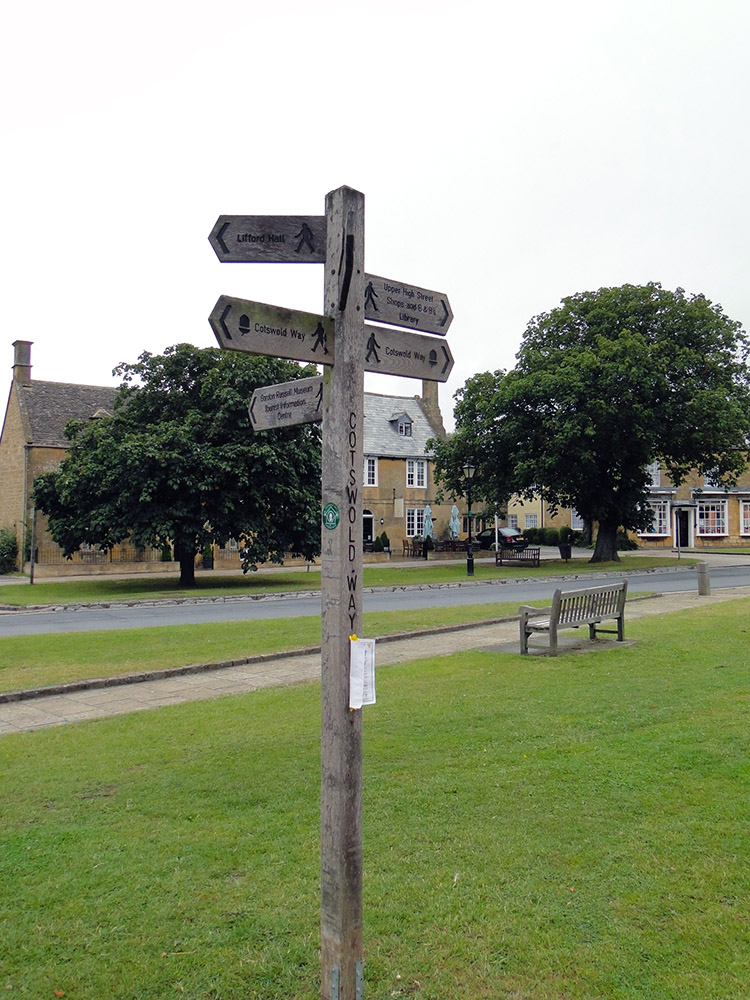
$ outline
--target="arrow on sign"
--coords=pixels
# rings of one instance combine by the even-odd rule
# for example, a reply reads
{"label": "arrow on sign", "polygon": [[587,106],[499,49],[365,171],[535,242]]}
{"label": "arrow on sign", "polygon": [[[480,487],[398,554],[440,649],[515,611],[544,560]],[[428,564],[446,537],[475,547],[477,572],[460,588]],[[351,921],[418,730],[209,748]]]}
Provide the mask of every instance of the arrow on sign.
{"label": "arrow on sign", "polygon": [[366,319],[392,324],[401,327],[445,336],[453,318],[453,314],[447,296],[441,293],[381,277],[365,274],[365,298],[364,307]]}
{"label": "arrow on sign", "polygon": [[249,408],[249,413],[254,430],[258,431],[319,421],[322,419],[322,402],[323,380],[321,375],[256,389],[253,394]]}
{"label": "arrow on sign", "polygon": [[326,216],[232,216],[224,215],[219,217],[209,236],[209,240],[218,258],[224,262],[324,262],[326,249]]}
{"label": "arrow on sign", "polygon": [[[221,295],[208,319],[221,347],[244,352],[333,366],[335,358],[334,320],[328,317]],[[363,367],[365,371],[443,382],[447,381],[455,362],[446,342],[418,333],[365,324],[367,338]]]}

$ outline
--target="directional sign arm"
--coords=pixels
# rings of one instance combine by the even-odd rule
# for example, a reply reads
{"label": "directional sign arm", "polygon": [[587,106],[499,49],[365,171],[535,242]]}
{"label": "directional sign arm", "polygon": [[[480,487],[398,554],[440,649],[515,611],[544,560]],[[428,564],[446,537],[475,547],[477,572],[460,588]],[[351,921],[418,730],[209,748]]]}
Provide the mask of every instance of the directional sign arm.
{"label": "directional sign arm", "polygon": [[208,319],[220,346],[227,349],[332,366],[334,357],[333,320],[323,316],[221,295]]}
{"label": "directional sign arm", "polygon": [[225,215],[219,217],[209,236],[209,240],[218,258],[223,262],[259,262],[320,263],[325,260],[326,234],[326,216],[237,216]]}
{"label": "directional sign arm", "polygon": [[386,323],[420,332],[445,335],[453,319],[453,315],[447,296],[442,293],[397,281],[372,275],[366,273],[364,308],[366,319],[382,323]]}
{"label": "directional sign arm", "polygon": [[363,367],[366,371],[443,382],[447,381],[454,363],[453,356],[446,342],[430,336],[365,323],[366,342],[365,355]]}

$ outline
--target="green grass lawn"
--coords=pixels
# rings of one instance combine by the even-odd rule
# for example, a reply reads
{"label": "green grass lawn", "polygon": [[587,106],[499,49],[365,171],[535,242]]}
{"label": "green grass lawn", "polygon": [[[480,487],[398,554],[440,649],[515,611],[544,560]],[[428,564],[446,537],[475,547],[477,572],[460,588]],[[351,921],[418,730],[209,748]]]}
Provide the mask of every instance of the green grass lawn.
{"label": "green grass lawn", "polygon": [[[627,630],[635,645],[549,660],[476,651],[379,670],[377,702],[364,715],[365,997],[459,1000],[748,1000],[750,865],[750,664],[746,628],[750,601],[744,600],[633,622]],[[315,1000],[318,996],[320,687],[313,683],[0,738],[0,800],[3,804],[0,862],[0,986],[7,996],[148,1000],[184,996],[196,1000]]]}
{"label": "green grass lawn", "polygon": [[[230,576],[198,573],[196,588],[189,590],[179,588],[177,577],[154,577],[113,580],[102,577],[89,577],[57,582],[18,583],[0,587],[0,605],[23,606],[43,604],[170,598],[177,596],[211,596],[316,590],[320,589],[320,570],[316,569],[308,572],[262,572]],[[623,554],[620,562],[591,565],[585,560],[566,563],[560,560],[543,561],[539,568],[519,568],[497,567],[491,562],[475,561],[475,580],[481,580],[539,576],[560,576],[575,572],[609,572],[677,565],[677,558],[667,555],[660,557]],[[414,565],[400,566],[377,564],[364,567],[364,586],[395,586],[466,581],[467,577],[465,561],[427,562],[415,559]],[[682,559],[681,565],[690,565],[697,560]]]}
{"label": "green grass lawn", "polygon": [[[196,663],[215,662],[260,654],[292,650],[321,644],[320,616],[306,617],[132,629],[0,638],[0,692],[148,670],[159,670]],[[482,621],[519,612],[517,602],[363,614],[364,634],[375,637],[466,622]]]}
{"label": "green grass lawn", "polygon": [[[213,663],[261,654],[283,652],[321,644],[320,617],[310,617],[232,622],[0,638],[0,693],[136,672],[161,670],[199,663]],[[515,601],[388,612],[364,613],[363,630],[368,637],[379,637],[458,624],[478,622],[517,615],[519,603]]]}

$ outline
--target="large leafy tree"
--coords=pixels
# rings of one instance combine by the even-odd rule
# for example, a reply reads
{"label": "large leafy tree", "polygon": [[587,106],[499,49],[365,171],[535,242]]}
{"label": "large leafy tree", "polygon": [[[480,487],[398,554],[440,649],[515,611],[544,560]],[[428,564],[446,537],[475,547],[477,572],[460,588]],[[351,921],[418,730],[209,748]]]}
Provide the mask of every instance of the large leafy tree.
{"label": "large leafy tree", "polygon": [[616,536],[619,527],[640,531],[650,526],[647,465],[660,459],[677,486],[693,468],[731,486],[746,465],[750,419],[750,381],[746,364],[748,345],[741,326],[703,296],[664,290],[657,282],[642,286],[627,285],[577,294],[563,300],[560,307],[531,319],[523,338],[514,371],[477,374],[457,393],[456,434],[446,443],[435,442],[438,477],[449,488],[460,484],[460,467],[469,455],[479,468],[478,485],[486,499],[501,503],[514,493],[527,497],[540,494],[553,508],[573,506],[586,521],[599,523],[593,562],[617,559]]}
{"label": "large leafy tree", "polygon": [[312,375],[315,371],[286,361],[179,344],[156,356],[144,352],[136,364],[120,364],[114,372],[124,380],[117,394],[114,414],[86,422],[72,421],[65,430],[71,449],[58,470],[37,478],[34,490],[35,502],[48,516],[51,535],[68,556],[84,542],[110,548],[128,537],[137,546],[173,544],[183,586],[195,585],[194,556],[208,543],[224,544],[232,537],[242,540],[243,568],[255,568],[260,561],[281,562],[285,551],[311,558],[320,551],[320,433],[318,425],[305,425],[261,433],[252,432],[247,405],[255,388]]}

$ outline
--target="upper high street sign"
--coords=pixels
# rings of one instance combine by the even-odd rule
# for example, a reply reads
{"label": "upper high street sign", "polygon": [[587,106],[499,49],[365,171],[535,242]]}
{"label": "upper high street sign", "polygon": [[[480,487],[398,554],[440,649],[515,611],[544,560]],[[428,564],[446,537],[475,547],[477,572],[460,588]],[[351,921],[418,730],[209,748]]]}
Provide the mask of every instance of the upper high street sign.
{"label": "upper high street sign", "polygon": [[445,335],[453,319],[453,315],[447,296],[441,293],[365,273],[365,297],[364,306],[366,319],[412,329],[421,332]]}

